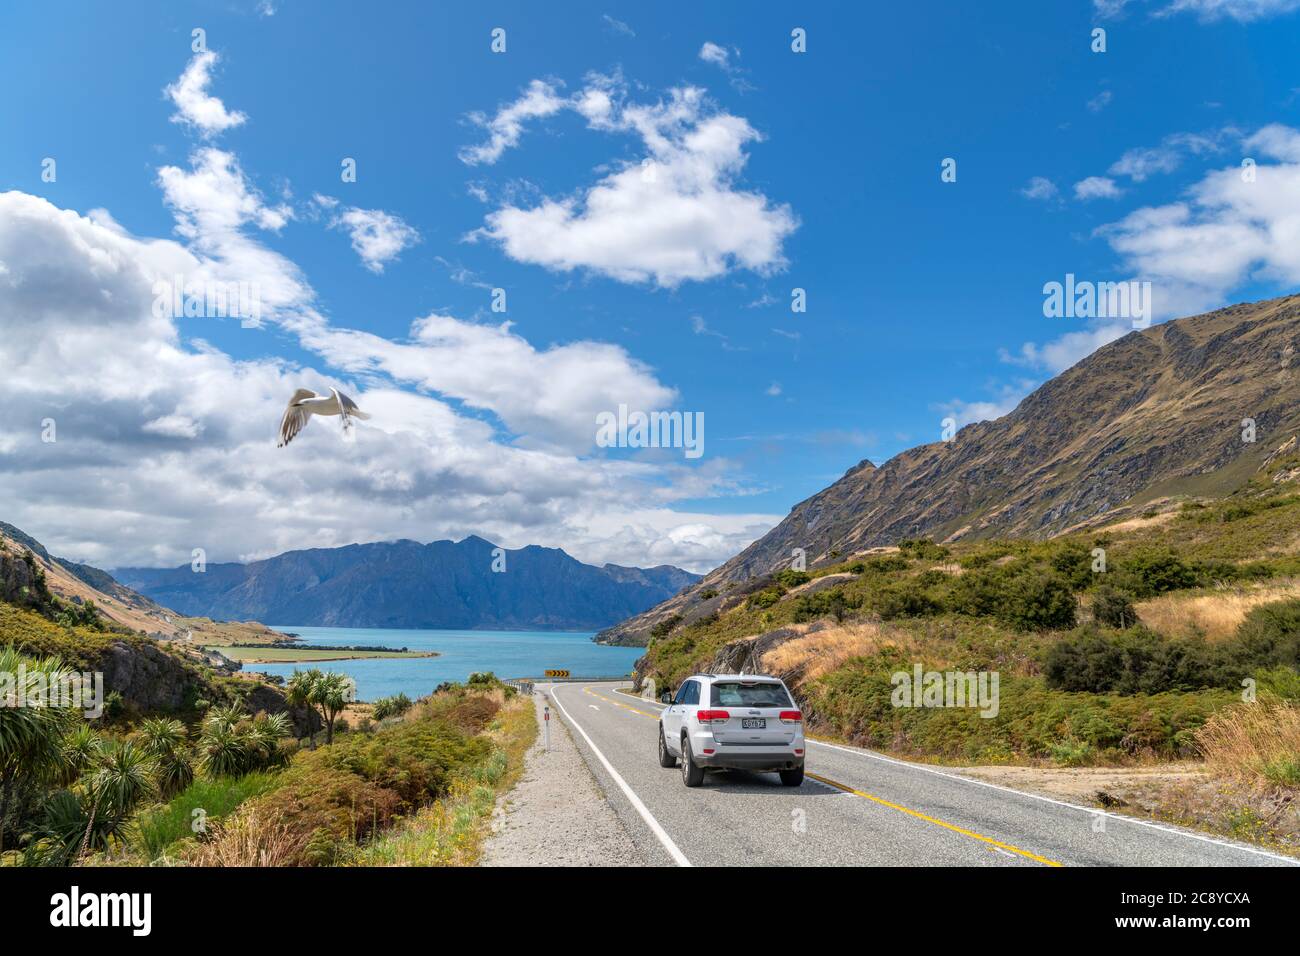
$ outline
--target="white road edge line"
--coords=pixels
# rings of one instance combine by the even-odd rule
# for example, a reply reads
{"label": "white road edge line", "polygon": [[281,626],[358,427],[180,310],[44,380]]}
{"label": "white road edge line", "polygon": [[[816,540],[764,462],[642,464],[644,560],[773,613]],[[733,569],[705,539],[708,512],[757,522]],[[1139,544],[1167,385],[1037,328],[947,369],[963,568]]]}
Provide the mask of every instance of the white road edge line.
{"label": "white road edge line", "polygon": [[[1101,815],[1120,822],[1147,827],[1174,835],[1205,842],[1231,849],[1252,853],[1295,866],[1300,866],[1300,860],[1261,849],[1118,814],[1100,809],[1085,807],[1041,795],[1018,790],[978,779],[945,772],[937,769],[885,756],[865,749],[848,747],[816,740],[809,736],[806,743],[840,751],[852,755],[878,760],[912,770],[923,771],[958,782],[980,786],[1094,815]],[[641,698],[643,702],[662,707],[667,705]]]}
{"label": "white road edge line", "polygon": [[691,863],[623,778],[614,768],[585,731],[572,717],[559,699],[556,685],[551,685],[550,696],[570,723],[577,729],[606,770],[611,776],[632,805],[679,867],[692,867]]}

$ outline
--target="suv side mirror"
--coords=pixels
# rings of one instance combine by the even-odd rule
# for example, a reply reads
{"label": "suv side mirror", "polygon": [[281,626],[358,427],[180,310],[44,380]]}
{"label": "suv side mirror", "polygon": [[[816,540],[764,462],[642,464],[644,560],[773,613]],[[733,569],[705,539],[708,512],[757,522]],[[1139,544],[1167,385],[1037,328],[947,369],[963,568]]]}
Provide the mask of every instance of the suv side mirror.
{"label": "suv side mirror", "polygon": [[672,704],[672,699],[671,695],[668,691],[664,691],[660,696],[660,701],[665,704]]}

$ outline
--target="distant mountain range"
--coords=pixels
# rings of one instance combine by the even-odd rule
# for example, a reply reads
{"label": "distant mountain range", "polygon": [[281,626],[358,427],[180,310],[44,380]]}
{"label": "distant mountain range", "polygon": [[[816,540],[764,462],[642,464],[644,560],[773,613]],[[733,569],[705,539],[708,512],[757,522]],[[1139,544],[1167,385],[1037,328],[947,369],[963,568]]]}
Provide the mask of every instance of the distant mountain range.
{"label": "distant mountain range", "polygon": [[1132,332],[1103,347],[1028,395],[1011,414],[963,427],[951,441],[937,441],[905,451],[878,467],[865,459],[825,490],[798,504],[779,525],[704,578],[698,587],[599,635],[602,642],[644,645],[653,626],[709,615],[728,587],[789,567],[796,548],[802,550],[810,567],[908,538],[926,537],[941,541],[997,537],[1042,538],[1139,514],[1153,503],[1168,498],[1222,495],[1237,487],[1300,431],[1300,295],[1242,304]]}
{"label": "distant mountain range", "polygon": [[285,625],[396,628],[518,629],[595,630],[648,609],[698,581],[700,576],[668,565],[645,569],[607,564],[601,567],[584,564],[561,550],[534,546],[504,551],[504,571],[494,571],[494,544],[472,535],[459,542],[446,540],[423,544],[409,540],[294,551],[256,562],[209,564],[201,574],[187,565],[172,569],[120,567],[112,573],[119,583],[183,614],[225,620],[254,620]]}

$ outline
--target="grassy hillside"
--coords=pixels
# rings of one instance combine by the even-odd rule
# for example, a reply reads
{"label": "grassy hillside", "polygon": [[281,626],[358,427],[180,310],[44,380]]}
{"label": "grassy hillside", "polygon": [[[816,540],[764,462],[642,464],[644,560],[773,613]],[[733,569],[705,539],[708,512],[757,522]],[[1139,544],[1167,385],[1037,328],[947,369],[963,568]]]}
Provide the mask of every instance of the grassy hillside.
{"label": "grassy hillside", "polygon": [[[943,546],[913,540],[843,558],[806,572],[788,571],[722,587],[704,603],[705,615],[660,625],[637,672],[670,691],[692,671],[745,669],[777,672],[793,684],[813,730],[913,757],[956,762],[1045,762],[1079,765],[1202,756],[1204,747],[1197,735],[1211,715],[1240,702],[1246,680],[1258,694],[1300,699],[1300,490],[1293,478],[1300,459],[1284,458],[1221,500],[1162,500],[1142,517],[1045,541],[980,541]],[[969,708],[893,707],[891,676],[919,664],[924,670],[997,671],[1000,678],[1000,713],[990,720]],[[1300,784],[1282,768],[1276,782]]]}

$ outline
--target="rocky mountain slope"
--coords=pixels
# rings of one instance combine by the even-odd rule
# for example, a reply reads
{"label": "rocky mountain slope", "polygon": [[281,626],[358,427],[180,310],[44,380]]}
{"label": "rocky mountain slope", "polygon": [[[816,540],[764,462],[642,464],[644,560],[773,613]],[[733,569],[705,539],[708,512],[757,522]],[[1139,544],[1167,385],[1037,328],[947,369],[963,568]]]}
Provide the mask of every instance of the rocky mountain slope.
{"label": "rocky mountain slope", "polygon": [[156,637],[173,638],[183,636],[183,629],[173,612],[121,585],[105,572],[97,568],[55,557],[36,539],[14,526],[0,521],[0,547],[5,547],[15,555],[30,550],[51,592],[63,600],[79,605],[92,600],[101,613],[115,624]]}
{"label": "rocky mountain slope", "polygon": [[[283,711],[287,707],[282,691],[254,676],[237,675],[238,665],[217,658],[186,640],[173,640],[156,630],[149,638],[129,623],[165,624],[175,615],[119,585],[100,570],[84,565],[76,576],[36,540],[10,525],[0,525],[0,645],[11,645],[34,657],[54,656],[74,671],[102,674],[105,691],[116,694],[122,704],[135,714],[194,712],[199,702],[243,702],[250,710]],[[84,575],[105,586],[103,592],[82,581]]]}
{"label": "rocky mountain slope", "polygon": [[71,604],[80,605],[91,600],[103,616],[116,625],[159,639],[183,641],[194,646],[285,641],[287,637],[256,622],[222,623],[203,618],[187,617],[144,596],[118,582],[103,569],[53,556],[36,538],[0,520],[0,546],[14,556],[30,551],[51,594]]}
{"label": "rocky mountain slope", "polygon": [[533,546],[504,552],[504,571],[494,571],[494,544],[473,535],[459,542],[440,541],[424,544],[409,540],[290,552],[252,564],[210,564],[199,574],[186,565],[175,569],[117,568],[116,579],[150,598],[186,614],[237,620],[254,619],[292,625],[408,628],[597,629],[647,609],[697,581],[699,576],[668,566],[645,569],[608,565],[597,567],[581,563],[561,550]]}
{"label": "rocky mountain slope", "polygon": [[1300,427],[1300,295],[1243,304],[1133,332],[1104,347],[1034,391],[1010,415],[962,428],[952,441],[921,445],[876,466],[863,461],[828,488],[797,505],[777,527],[703,579],[698,587],[600,634],[602,642],[644,644],[655,624],[700,614],[714,590],[790,566],[793,549],[805,549],[809,566],[917,536],[946,541],[995,537],[1046,537],[1140,512],[1148,502],[1168,496],[1222,494],[1247,478]]}

